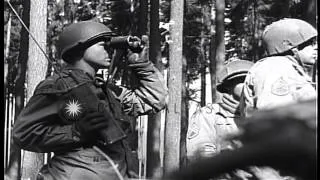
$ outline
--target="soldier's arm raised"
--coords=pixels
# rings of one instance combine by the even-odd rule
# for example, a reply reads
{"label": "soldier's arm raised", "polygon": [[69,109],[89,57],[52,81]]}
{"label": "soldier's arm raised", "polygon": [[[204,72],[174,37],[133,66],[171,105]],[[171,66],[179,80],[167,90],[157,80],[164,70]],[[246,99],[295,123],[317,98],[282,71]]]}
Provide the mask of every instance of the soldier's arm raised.
{"label": "soldier's arm raised", "polygon": [[137,61],[129,63],[129,67],[133,70],[133,72],[138,79],[139,80],[138,85],[135,89],[128,89],[124,87],[111,87],[111,88],[120,102],[122,103],[122,107],[125,112],[130,115],[134,115],[135,116],[159,111],[165,107],[168,96],[168,91],[163,76],[159,71],[150,61],[146,60],[140,60],[144,57],[138,56],[135,52],[132,57],[130,57]]}

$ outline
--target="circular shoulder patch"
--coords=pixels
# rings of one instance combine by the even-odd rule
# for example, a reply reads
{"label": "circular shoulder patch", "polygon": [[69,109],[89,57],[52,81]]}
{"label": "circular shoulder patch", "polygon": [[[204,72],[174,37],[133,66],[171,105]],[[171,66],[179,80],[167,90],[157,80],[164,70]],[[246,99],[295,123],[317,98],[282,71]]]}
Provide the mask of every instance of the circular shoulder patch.
{"label": "circular shoulder patch", "polygon": [[62,104],[60,108],[60,113],[59,113],[61,118],[66,122],[64,123],[70,123],[78,121],[80,117],[82,117],[83,114],[85,110],[84,104],[80,102],[81,101],[76,98],[72,97],[70,97],[66,99],[62,102]]}
{"label": "circular shoulder patch", "polygon": [[288,94],[289,92],[290,91],[288,82],[286,81],[281,77],[279,79],[274,82],[274,84],[272,84],[271,90],[272,94],[279,96],[283,96]]}

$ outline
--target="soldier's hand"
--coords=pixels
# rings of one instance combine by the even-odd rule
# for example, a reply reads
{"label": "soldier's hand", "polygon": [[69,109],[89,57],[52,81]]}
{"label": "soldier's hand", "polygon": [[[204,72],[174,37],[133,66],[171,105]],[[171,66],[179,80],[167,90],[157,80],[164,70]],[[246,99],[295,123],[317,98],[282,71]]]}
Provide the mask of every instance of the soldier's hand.
{"label": "soldier's hand", "polygon": [[[149,48],[146,46],[144,46],[143,50],[139,53],[136,53],[132,51],[129,48],[128,51],[127,57],[128,59],[128,63],[131,64],[147,62],[148,60],[148,54]],[[148,43],[148,36],[144,36],[146,35],[142,36],[142,40],[141,43],[144,43],[142,44],[147,45]],[[134,42],[131,43],[133,44],[128,44],[131,46],[135,46]]]}
{"label": "soldier's hand", "polygon": [[75,124],[75,128],[79,133],[82,139],[90,139],[96,136],[97,136],[100,131],[100,130],[104,129],[108,127],[108,119],[103,113],[99,112],[89,112],[82,118],[77,122]]}

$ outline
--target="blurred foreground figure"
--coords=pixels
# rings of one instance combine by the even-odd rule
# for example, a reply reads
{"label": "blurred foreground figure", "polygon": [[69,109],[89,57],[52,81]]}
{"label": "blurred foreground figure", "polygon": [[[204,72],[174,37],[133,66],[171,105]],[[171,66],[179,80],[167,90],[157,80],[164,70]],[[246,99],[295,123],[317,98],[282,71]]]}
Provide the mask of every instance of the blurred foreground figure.
{"label": "blurred foreground figure", "polygon": [[216,156],[200,161],[194,163],[188,167],[172,174],[165,179],[206,179],[218,177],[222,174],[230,172],[238,168],[242,168],[250,166],[268,166],[280,170],[281,175],[289,175],[295,177],[300,180],[311,180],[316,179],[316,170],[317,154],[316,137],[317,129],[316,118],[317,114],[316,107],[316,99],[305,101],[299,103],[262,111],[256,111],[242,126],[242,133],[234,138],[242,141],[243,147],[230,151],[223,152]]}

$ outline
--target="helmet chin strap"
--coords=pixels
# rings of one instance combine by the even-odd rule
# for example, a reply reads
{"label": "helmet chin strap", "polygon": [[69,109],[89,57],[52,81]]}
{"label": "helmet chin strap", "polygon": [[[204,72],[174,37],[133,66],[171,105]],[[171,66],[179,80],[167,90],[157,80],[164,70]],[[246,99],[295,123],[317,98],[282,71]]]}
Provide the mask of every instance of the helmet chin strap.
{"label": "helmet chin strap", "polygon": [[312,72],[313,70],[312,74],[310,74],[307,68],[307,65],[303,63],[303,62],[299,54],[299,50],[295,47],[291,49],[292,53],[293,51],[294,57],[302,68],[303,68],[304,73],[305,73],[310,76],[312,83],[315,87],[316,82],[315,82],[316,80],[315,79],[316,73],[317,63],[314,64],[312,68]]}
{"label": "helmet chin strap", "polygon": [[293,51],[294,57],[297,61],[298,63],[303,69],[306,74],[308,74],[308,72],[306,68],[304,63],[303,63],[301,58],[299,54],[299,51],[297,47],[295,47],[291,49],[292,53]]}

